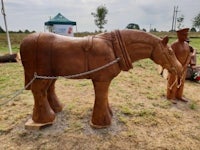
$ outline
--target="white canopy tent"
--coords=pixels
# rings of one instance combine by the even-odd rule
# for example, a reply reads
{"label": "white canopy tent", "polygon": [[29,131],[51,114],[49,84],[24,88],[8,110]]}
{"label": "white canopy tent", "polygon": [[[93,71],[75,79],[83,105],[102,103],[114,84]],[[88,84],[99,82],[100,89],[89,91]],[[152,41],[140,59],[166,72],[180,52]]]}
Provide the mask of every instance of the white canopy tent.
{"label": "white canopy tent", "polygon": [[57,15],[48,21],[44,23],[47,27],[49,31],[50,32],[51,32],[62,35],[69,36],[74,36],[73,31],[73,26],[76,26],[76,22],[74,21],[72,21],[63,16],[61,13],[58,13]]}

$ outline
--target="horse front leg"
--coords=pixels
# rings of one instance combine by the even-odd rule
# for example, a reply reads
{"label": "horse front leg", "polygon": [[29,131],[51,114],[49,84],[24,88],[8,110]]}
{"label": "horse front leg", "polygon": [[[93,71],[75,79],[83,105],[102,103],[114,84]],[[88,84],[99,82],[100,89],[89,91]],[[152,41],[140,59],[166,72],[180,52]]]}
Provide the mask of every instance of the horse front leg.
{"label": "horse front leg", "polygon": [[53,121],[55,118],[55,114],[51,107],[50,106],[47,97],[47,89],[48,89],[51,82],[50,80],[45,80],[37,79],[32,83],[31,88],[34,98],[34,106],[32,120],[37,123],[44,123],[53,122]]}
{"label": "horse front leg", "polygon": [[48,101],[52,109],[53,109],[55,113],[60,112],[62,111],[63,107],[63,106],[59,101],[57,96],[55,92],[55,84],[56,80],[53,80],[50,85],[47,91],[47,95]]}
{"label": "horse front leg", "polygon": [[95,92],[95,101],[93,109],[92,119],[90,124],[91,124],[92,127],[97,128],[104,128],[110,125],[111,124],[112,112],[109,106],[108,99],[108,92],[109,86],[111,81],[105,82],[99,82],[93,81],[94,88]]}

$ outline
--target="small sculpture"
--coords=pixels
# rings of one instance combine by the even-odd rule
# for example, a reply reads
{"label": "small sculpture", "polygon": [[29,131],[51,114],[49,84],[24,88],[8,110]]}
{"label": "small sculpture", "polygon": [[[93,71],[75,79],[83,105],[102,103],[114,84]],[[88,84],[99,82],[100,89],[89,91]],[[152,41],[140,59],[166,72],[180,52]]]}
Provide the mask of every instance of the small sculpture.
{"label": "small sculpture", "polygon": [[[167,45],[168,41],[168,37],[161,39],[146,32],[133,30],[116,30],[116,31],[80,38],[75,38],[62,36],[50,33],[34,33],[25,38],[21,44],[20,49],[22,63],[24,67],[25,81],[26,86],[34,78],[34,74],[47,77],[50,76],[64,76],[76,74],[79,74],[93,70],[109,63],[118,58],[120,59],[118,63],[113,64],[106,68],[83,76],[76,77],[76,79],[82,79],[84,78],[91,79],[93,83],[95,92],[95,100],[91,122],[91,126],[97,128],[101,128],[109,126],[111,124],[112,112],[108,100],[108,92],[109,86],[113,78],[117,76],[122,70],[127,71],[132,68],[132,62],[142,59],[148,58],[152,59],[155,63],[159,64],[166,68],[171,72],[175,72],[179,75],[181,74],[182,66],[176,58],[171,48]],[[55,85],[56,79],[50,79],[35,79],[31,85],[27,87],[27,90],[32,90],[34,98],[34,106],[32,120],[36,123],[45,123],[52,122],[55,118],[55,113],[62,111],[62,106],[57,97],[55,91]]]}
{"label": "small sculpture", "polygon": [[181,79],[180,77],[177,77],[177,75],[173,73],[172,72],[168,74],[168,78],[167,93],[167,98],[173,102],[174,103],[176,103],[176,100],[178,100],[186,102],[188,101],[187,99],[183,97],[183,89],[186,75],[187,67],[191,59],[192,52],[191,54],[190,49],[188,43],[186,42],[188,34],[189,28],[185,28],[177,31],[177,34],[178,40],[171,44],[172,49],[173,49],[176,56],[180,63],[182,64],[183,68]]}
{"label": "small sculpture", "polygon": [[197,64],[197,57],[196,53],[197,55],[197,50],[193,48],[190,44],[190,40],[189,38],[185,41],[189,44],[190,52],[192,53],[191,55],[191,59],[188,66],[187,67],[186,79],[199,83],[200,83],[200,66],[198,65]]}

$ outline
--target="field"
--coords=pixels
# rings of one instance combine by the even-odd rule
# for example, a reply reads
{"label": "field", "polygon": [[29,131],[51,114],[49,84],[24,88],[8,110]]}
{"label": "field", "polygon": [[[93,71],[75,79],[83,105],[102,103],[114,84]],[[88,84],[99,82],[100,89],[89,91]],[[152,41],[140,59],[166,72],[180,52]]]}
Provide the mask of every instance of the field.
{"label": "field", "polygon": [[[187,103],[179,102],[176,104],[172,104],[165,98],[167,81],[158,74],[157,67],[151,60],[147,59],[134,63],[134,68],[128,72],[122,72],[112,82],[109,93],[109,101],[114,114],[112,120],[112,124],[109,128],[103,129],[93,129],[88,125],[91,117],[94,100],[94,93],[92,84],[90,80],[75,80],[59,79],[56,84],[56,91],[60,100],[65,106],[63,111],[57,114],[56,119],[53,125],[38,131],[31,130],[27,130],[23,127],[27,120],[31,118],[33,106],[33,97],[30,91],[25,91],[15,98],[7,103],[0,105],[0,150],[56,150],[123,150],[138,149],[151,150],[189,150],[195,150],[199,149],[200,141],[200,97],[199,90],[200,84],[195,83],[190,81],[186,81],[183,95],[191,100]],[[0,104],[8,101],[11,96],[7,98],[2,98],[2,96],[14,93],[23,88],[24,82],[23,69],[21,63],[5,63],[0,65]],[[21,39],[27,34],[11,34],[11,40],[14,53],[19,51],[19,46]],[[5,34],[0,34],[0,55],[4,54],[8,52]],[[200,34],[191,37],[191,45],[200,51]],[[175,36],[171,35],[170,42],[175,41]],[[198,56],[198,64],[200,64],[200,53]],[[162,37],[164,35],[157,35]]]}

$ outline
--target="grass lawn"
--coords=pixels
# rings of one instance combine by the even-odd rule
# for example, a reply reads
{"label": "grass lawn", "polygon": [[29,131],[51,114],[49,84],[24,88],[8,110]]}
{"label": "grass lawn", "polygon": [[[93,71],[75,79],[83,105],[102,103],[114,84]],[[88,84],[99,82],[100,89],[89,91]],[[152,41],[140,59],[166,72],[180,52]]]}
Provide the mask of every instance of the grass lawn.
{"label": "grass lawn", "polygon": [[[31,117],[34,103],[31,91],[25,91],[13,100],[4,105],[0,106],[0,140],[1,142],[0,149],[16,150],[27,149],[57,149],[61,150],[68,149],[89,149],[94,150],[99,149],[112,150],[121,149],[125,150],[134,149],[174,149],[178,150],[187,149],[195,150],[199,148],[200,142],[200,97],[199,90],[200,84],[189,81],[185,83],[184,95],[191,100],[187,103],[178,102],[175,106],[165,99],[167,81],[158,74],[157,65],[148,59],[144,59],[133,64],[134,68],[128,72],[121,72],[113,81],[110,87],[109,96],[109,101],[114,115],[112,119],[112,124],[109,128],[97,130],[93,129],[89,126],[94,100],[94,93],[92,84],[90,80],[75,80],[59,79],[56,84],[56,92],[60,100],[64,105],[63,111],[57,114],[55,122],[52,126],[39,131],[24,130],[24,123]],[[23,88],[24,83],[23,68],[20,63],[5,63],[0,65],[0,97],[17,91]],[[18,52],[21,39],[27,35],[23,34],[11,34],[11,40],[13,52]],[[8,53],[5,34],[0,34],[0,55]],[[191,39],[191,45],[200,52],[200,37]],[[7,98],[0,98],[1,103],[9,99]],[[200,54],[197,54],[198,64],[200,64]],[[170,42],[174,41],[176,37],[171,37]]]}

